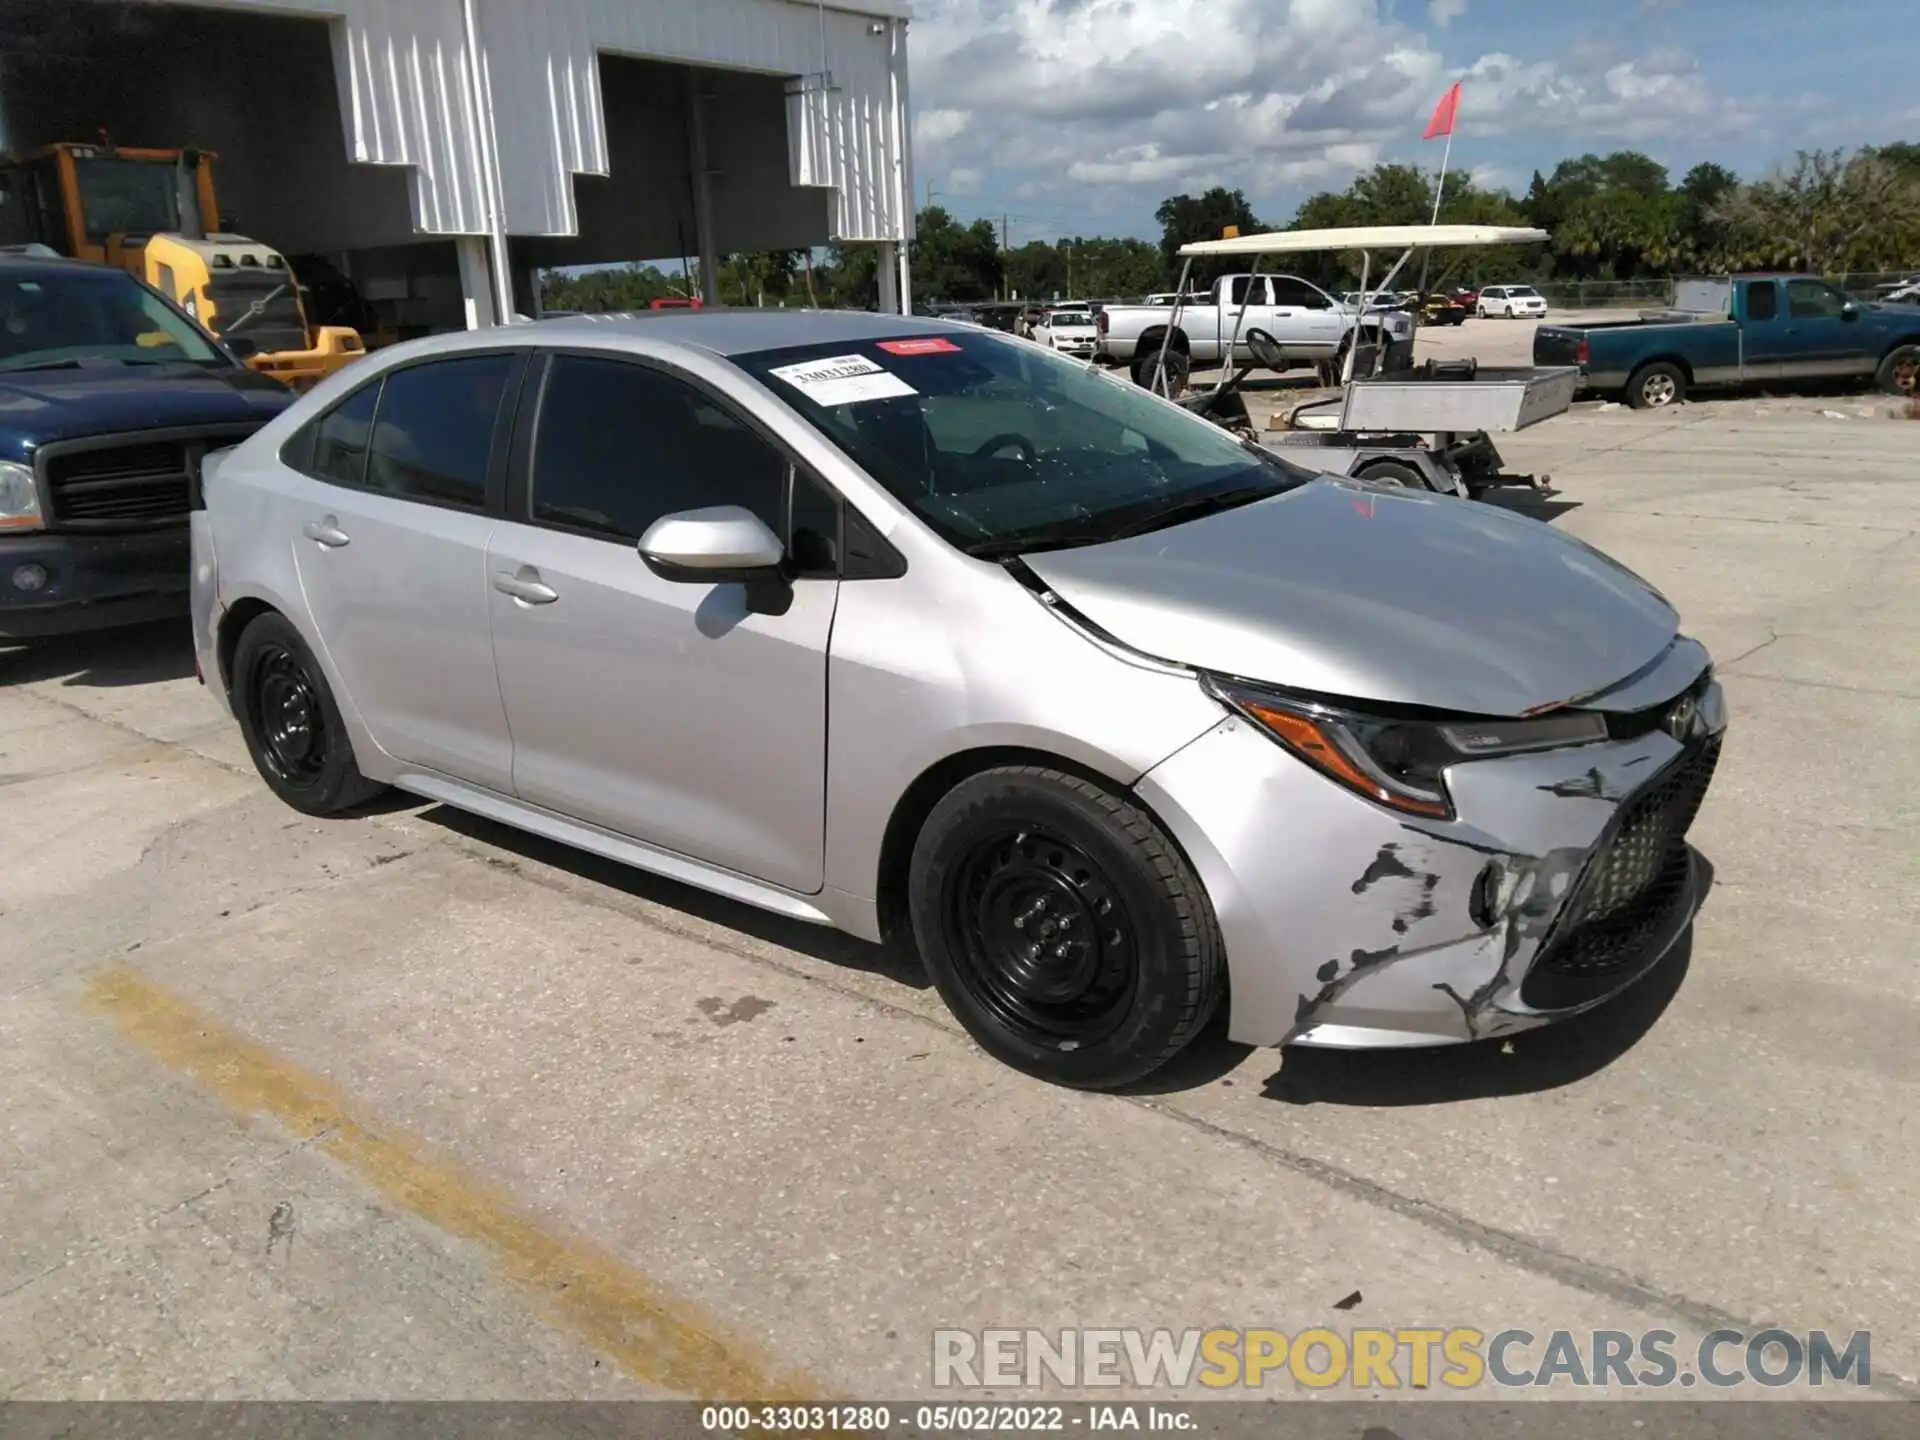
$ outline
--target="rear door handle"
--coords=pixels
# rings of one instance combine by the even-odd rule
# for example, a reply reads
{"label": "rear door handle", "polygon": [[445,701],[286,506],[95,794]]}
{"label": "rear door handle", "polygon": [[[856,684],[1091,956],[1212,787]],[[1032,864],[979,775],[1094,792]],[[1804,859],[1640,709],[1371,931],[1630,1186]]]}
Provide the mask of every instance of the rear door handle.
{"label": "rear door handle", "polygon": [[305,536],[325,548],[339,548],[350,544],[350,538],[339,526],[335,517],[327,516],[324,520],[307,522],[302,528]]}
{"label": "rear door handle", "polygon": [[537,572],[531,567],[522,567],[518,573],[494,572],[492,579],[493,588],[527,605],[550,604],[559,598],[558,592],[540,581]]}

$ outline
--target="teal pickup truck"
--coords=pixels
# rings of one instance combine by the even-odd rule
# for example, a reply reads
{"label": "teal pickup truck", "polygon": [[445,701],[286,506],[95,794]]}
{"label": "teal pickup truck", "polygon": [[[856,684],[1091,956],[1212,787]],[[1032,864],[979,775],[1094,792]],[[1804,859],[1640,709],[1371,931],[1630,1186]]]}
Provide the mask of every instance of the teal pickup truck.
{"label": "teal pickup truck", "polygon": [[1920,308],[1859,302],[1822,279],[1800,275],[1754,276],[1677,282],[1675,309],[1634,320],[1585,325],[1542,325],[1535,331],[1533,359],[1536,367],[1578,366],[1583,390],[1622,393],[1635,408],[1661,408],[1679,403],[1692,388],[1728,387],[1871,376],[1886,393],[1914,395],[1920,370]]}

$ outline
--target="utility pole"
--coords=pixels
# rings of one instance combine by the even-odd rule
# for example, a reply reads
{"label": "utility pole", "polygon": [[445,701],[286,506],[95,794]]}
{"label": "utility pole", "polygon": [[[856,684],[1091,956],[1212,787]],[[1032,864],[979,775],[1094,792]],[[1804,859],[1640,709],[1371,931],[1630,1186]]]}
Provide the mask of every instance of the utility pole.
{"label": "utility pole", "polygon": [[1010,298],[1011,283],[1005,272],[1005,257],[1010,256],[1011,251],[1008,216],[1004,211],[1000,231],[1000,246],[1003,258],[1002,300]]}
{"label": "utility pole", "polygon": [[923,204],[923,208],[930,208],[937,192],[933,188],[930,179],[925,182],[925,199]]}

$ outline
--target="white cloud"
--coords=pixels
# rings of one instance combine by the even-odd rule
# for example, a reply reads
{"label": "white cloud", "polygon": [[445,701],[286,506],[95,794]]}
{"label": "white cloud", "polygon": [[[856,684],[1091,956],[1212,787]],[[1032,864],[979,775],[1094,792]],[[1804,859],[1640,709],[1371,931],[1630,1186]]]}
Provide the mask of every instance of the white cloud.
{"label": "white cloud", "polygon": [[948,192],[955,196],[965,196],[979,193],[984,179],[984,171],[977,167],[956,167],[948,172],[947,177]]}
{"label": "white cloud", "polygon": [[[1063,218],[1097,201],[1127,210],[1212,179],[1246,189],[1257,208],[1306,184],[1337,186],[1384,155],[1427,157],[1417,137],[1437,98],[1452,78],[1464,78],[1460,139],[1558,130],[1578,135],[1582,150],[1683,132],[1690,139],[1744,129],[1754,117],[1717,94],[1690,55],[1670,50],[1638,51],[1593,42],[1548,59],[1497,52],[1449,66],[1429,31],[1398,19],[1377,0],[1221,0],[1197,10],[1191,0],[918,0],[911,42],[914,92],[924,106],[916,122],[917,163],[928,173],[981,169],[984,188],[1004,195],[1029,186],[1034,214],[1049,200]],[[1468,0],[1432,0],[1415,11],[1437,28],[1461,17]]]}

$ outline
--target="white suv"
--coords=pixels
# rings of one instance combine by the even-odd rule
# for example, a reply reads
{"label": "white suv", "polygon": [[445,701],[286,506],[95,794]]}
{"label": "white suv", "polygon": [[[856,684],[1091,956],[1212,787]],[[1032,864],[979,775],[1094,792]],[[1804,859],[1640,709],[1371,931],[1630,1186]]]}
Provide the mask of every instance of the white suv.
{"label": "white suv", "polygon": [[1476,308],[1477,315],[1481,317],[1499,316],[1506,318],[1543,318],[1547,313],[1547,302],[1533,287],[1521,285],[1484,287],[1480,292]]}

